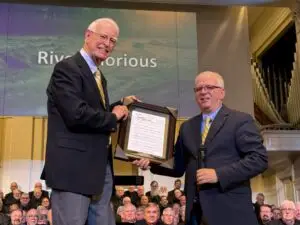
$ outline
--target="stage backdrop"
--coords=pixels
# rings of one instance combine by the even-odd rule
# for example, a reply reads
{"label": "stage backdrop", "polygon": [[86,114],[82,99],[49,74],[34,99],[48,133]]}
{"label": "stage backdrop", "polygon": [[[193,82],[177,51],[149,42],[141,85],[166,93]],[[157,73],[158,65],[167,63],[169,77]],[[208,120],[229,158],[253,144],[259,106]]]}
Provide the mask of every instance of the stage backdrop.
{"label": "stage backdrop", "polygon": [[141,98],[145,102],[178,108],[180,117],[187,117],[195,115],[198,111],[194,101],[192,88],[194,79],[197,72],[197,46],[196,13],[133,10],[94,8],[87,8],[10,4],[0,4],[0,115],[46,115],[46,95],[45,91],[55,63],[75,53],[82,47],[85,29],[90,22],[99,17],[110,17],[116,20],[120,27],[120,37],[114,53],[103,64],[101,68],[107,78],[111,101],[119,100],[122,96],[134,94]]}

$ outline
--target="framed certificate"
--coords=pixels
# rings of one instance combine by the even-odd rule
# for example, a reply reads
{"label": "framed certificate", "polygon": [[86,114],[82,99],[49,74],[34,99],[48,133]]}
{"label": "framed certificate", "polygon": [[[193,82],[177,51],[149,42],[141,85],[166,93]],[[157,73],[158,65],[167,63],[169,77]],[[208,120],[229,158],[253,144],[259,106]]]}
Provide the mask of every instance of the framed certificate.
{"label": "framed certificate", "polygon": [[167,162],[173,158],[176,122],[177,118],[177,110],[175,109],[138,102],[128,106],[129,112],[128,119],[120,124],[118,140],[115,153],[115,158],[128,161],[132,161],[136,159],[147,158],[152,162],[150,163],[162,164]]}

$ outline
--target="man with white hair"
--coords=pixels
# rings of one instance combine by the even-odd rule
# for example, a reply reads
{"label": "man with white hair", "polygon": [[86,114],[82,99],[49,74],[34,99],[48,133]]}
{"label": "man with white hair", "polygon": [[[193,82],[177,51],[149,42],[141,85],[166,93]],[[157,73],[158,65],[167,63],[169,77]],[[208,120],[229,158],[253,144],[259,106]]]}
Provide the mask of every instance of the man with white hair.
{"label": "man with white hair", "polygon": [[296,207],[294,201],[284,200],[281,205],[280,207],[282,218],[278,220],[274,220],[267,224],[270,225],[300,225],[300,221],[296,220]]}
{"label": "man with white hair", "polygon": [[[181,177],[185,172],[185,190],[187,199],[186,214],[186,224],[198,223],[202,220],[204,224],[215,225],[227,224],[234,225],[259,225],[253,209],[250,183],[250,179],[256,176],[266,170],[268,166],[268,162],[267,151],[263,144],[263,140],[252,116],[248,114],[227,108],[223,103],[225,96],[225,90],[224,81],[221,75],[217,73],[209,71],[205,71],[196,76],[194,90],[196,101],[199,107],[199,114],[188,120],[181,125],[175,148],[174,164],[174,168],[170,169],[158,166],[152,166],[151,172],[157,174],[175,177]],[[149,159],[141,159],[132,162],[143,169],[149,168]]]}
{"label": "man with white hair", "polygon": [[124,223],[129,223],[134,224],[136,221],[136,207],[131,203],[127,203],[127,204],[123,206],[123,210],[120,215],[121,217],[121,222]]}
{"label": "man with white hair", "polygon": [[122,200],[124,206],[127,204],[131,203],[131,201],[130,197],[127,196],[123,198],[123,202]]}
{"label": "man with white hair", "polygon": [[101,18],[92,22],[85,31],[83,48],[74,55],[57,63],[52,74],[47,90],[48,127],[45,165],[42,176],[48,186],[52,188],[51,200],[53,220],[53,225],[83,225],[88,220],[87,225],[115,225],[113,214],[110,205],[110,200],[113,189],[113,172],[111,142],[111,133],[116,131],[118,122],[127,118],[128,110],[126,105],[138,100],[135,96],[128,96],[114,104],[110,105],[107,88],[107,82],[99,68],[100,64],[110,55],[116,46],[119,34],[119,28],[116,22],[109,18]]}
{"label": "man with white hair", "polygon": [[174,210],[170,207],[168,207],[164,209],[162,213],[161,220],[162,221],[164,225],[173,225],[174,221],[174,216],[175,218]]}

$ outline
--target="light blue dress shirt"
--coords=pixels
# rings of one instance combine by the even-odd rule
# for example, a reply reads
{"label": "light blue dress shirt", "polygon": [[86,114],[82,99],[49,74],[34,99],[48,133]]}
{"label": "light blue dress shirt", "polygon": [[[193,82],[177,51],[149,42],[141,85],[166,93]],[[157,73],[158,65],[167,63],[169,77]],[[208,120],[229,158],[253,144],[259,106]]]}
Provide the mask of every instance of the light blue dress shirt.
{"label": "light blue dress shirt", "polygon": [[87,63],[92,73],[95,74],[95,72],[96,72],[98,68],[92,59],[86,52],[83,48],[82,50],[81,48],[80,53],[84,59]]}

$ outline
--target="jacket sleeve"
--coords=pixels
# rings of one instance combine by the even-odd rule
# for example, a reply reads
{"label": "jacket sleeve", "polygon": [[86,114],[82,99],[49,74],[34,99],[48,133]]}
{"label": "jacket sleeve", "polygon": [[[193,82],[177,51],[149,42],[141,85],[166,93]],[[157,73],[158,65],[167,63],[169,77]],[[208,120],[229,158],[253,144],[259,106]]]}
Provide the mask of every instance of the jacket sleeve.
{"label": "jacket sleeve", "polygon": [[[156,165],[152,166],[150,171],[155,174],[174,177],[181,177],[185,173],[187,160],[186,159],[187,156],[184,153],[184,145],[182,135],[181,136],[182,131],[181,131],[180,132],[176,142],[174,150],[174,165],[172,169],[163,167],[158,165]],[[182,130],[183,125],[182,127],[181,125],[181,129]]]}
{"label": "jacket sleeve", "polygon": [[52,99],[50,102],[55,106],[61,115],[66,125],[70,129],[74,129],[78,132],[109,132],[115,131],[117,127],[117,118],[113,113],[98,109],[94,109],[86,102],[82,95],[82,80],[80,72],[76,71],[76,67],[68,65],[69,63],[62,61],[55,66],[47,91],[48,98]]}
{"label": "jacket sleeve", "polygon": [[115,102],[110,105],[110,111],[112,111],[114,107],[119,105],[123,105],[122,101],[121,100],[116,102]]}
{"label": "jacket sleeve", "polygon": [[234,185],[248,180],[252,178],[266,170],[268,166],[268,160],[266,148],[264,147],[262,138],[257,128],[253,119],[250,115],[246,114],[246,115],[241,121],[238,125],[235,134],[236,146],[241,156],[240,160],[236,162],[216,169],[217,176],[221,187],[223,191],[224,191]]}

